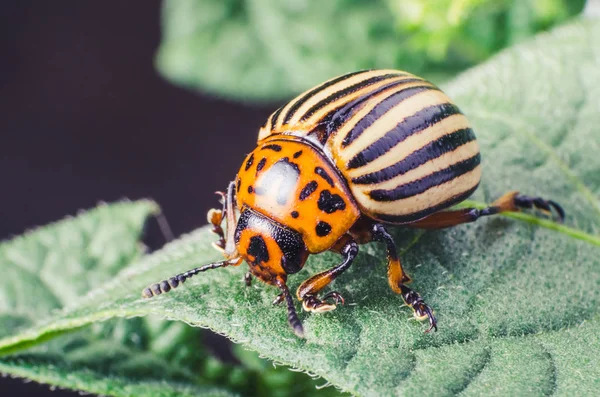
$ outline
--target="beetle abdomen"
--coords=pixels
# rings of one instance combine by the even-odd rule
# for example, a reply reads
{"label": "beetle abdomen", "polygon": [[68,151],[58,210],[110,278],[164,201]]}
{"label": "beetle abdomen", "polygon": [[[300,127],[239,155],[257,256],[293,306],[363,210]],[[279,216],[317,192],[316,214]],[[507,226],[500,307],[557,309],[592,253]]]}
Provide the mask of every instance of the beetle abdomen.
{"label": "beetle abdomen", "polygon": [[405,72],[390,70],[376,70],[352,73],[331,80],[298,96],[273,114],[261,130],[259,139],[275,134],[303,136],[321,144],[328,155],[345,178],[356,201],[365,215],[389,223],[410,223],[466,199],[477,187],[481,174],[479,149],[468,120],[444,93],[427,81]]}
{"label": "beetle abdomen", "polygon": [[474,191],[481,177],[479,148],[474,134],[466,118],[444,93],[433,87],[419,85],[408,88],[401,88],[377,96],[371,99],[358,111],[351,115],[329,139],[328,145],[338,168],[347,179],[352,193],[365,214],[377,220],[393,223],[406,223],[414,221],[464,200]]}

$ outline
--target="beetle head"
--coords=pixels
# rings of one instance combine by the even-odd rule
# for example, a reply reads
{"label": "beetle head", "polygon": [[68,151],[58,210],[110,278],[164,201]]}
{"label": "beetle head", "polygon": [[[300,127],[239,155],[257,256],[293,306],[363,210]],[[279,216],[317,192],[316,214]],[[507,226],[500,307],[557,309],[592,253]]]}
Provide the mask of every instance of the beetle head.
{"label": "beetle head", "polygon": [[245,206],[241,212],[236,228],[234,239],[237,252],[250,265],[252,273],[265,281],[269,282],[273,277],[296,273],[302,268],[308,256],[308,251],[299,233],[282,225],[266,216]]}

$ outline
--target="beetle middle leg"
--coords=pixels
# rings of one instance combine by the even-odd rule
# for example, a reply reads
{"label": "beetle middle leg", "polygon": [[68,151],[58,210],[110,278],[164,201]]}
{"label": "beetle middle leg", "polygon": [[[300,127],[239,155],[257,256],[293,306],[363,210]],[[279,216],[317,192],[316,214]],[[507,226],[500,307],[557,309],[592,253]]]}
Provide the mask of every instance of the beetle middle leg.
{"label": "beetle middle leg", "polygon": [[430,325],[426,332],[433,330],[437,331],[437,321],[432,310],[423,300],[419,294],[408,287],[405,284],[411,281],[410,277],[405,273],[398,257],[395,243],[392,237],[381,224],[374,224],[371,230],[373,240],[386,243],[388,262],[388,282],[393,291],[401,295],[407,306],[412,309],[416,318],[420,320],[428,320]]}
{"label": "beetle middle leg", "polygon": [[552,200],[548,200],[538,197],[533,197],[522,195],[514,191],[505,194],[488,207],[482,209],[472,208],[465,208],[456,210],[442,211],[430,215],[423,219],[406,225],[410,227],[428,229],[439,229],[473,222],[482,217],[498,214],[504,212],[517,212],[521,209],[528,209],[535,208],[547,213],[551,214],[555,212],[557,216],[557,221],[561,223],[564,219],[565,213],[561,206]]}
{"label": "beetle middle leg", "polygon": [[[350,267],[358,252],[358,244],[349,235],[345,235],[332,249],[332,250],[340,253],[344,258],[341,264],[313,276],[302,283],[297,290],[297,298],[302,301],[304,310],[318,312],[325,312],[335,309],[338,303],[344,303],[344,299],[339,292],[333,291],[328,293],[319,299],[316,295],[342,273]],[[327,303],[327,299],[333,299],[334,303]]]}

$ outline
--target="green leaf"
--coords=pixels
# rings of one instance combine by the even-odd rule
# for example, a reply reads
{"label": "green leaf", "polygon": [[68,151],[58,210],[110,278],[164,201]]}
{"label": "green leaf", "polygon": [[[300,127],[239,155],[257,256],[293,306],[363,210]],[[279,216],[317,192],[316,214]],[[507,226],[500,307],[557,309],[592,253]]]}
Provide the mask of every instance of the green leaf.
{"label": "green leaf", "polygon": [[[97,286],[112,279],[121,269],[134,260],[139,259],[144,250],[139,240],[148,216],[159,212],[158,206],[150,200],[103,205],[77,216],[29,232],[22,236],[0,243],[0,263],[4,276],[0,280],[0,332],[6,336],[34,323],[64,307],[73,306],[79,298]],[[148,321],[138,319],[129,321],[120,320],[94,325],[91,329],[56,339],[41,348],[0,360],[0,372],[13,376],[24,377],[55,386],[100,394],[121,395],[231,395],[214,389],[192,385],[193,374],[185,367],[177,364],[183,352],[179,348],[177,360],[172,356],[173,345],[166,346],[161,342],[166,336],[171,344],[190,344],[189,327],[179,323],[171,323],[155,319]],[[197,345],[193,355],[201,353]]]}
{"label": "green leaf", "polygon": [[[208,92],[240,99],[278,99],[302,90],[311,84],[316,84],[338,73],[385,64],[393,64],[397,46],[394,37],[393,19],[381,1],[365,3],[345,0],[299,2],[290,0],[209,0],[164,1],[163,16],[163,38],[156,60],[157,67],[166,77],[180,84],[201,87]],[[377,47],[371,45],[376,38],[379,43]]]}
{"label": "green leaf", "polygon": [[244,100],[277,100],[287,98],[337,75],[367,68],[394,68],[410,71],[436,82],[442,81],[462,70],[485,59],[502,48],[569,18],[583,10],[584,0],[557,0],[465,0],[461,1],[441,0],[327,0],[165,0],[162,15],[162,40],[156,59],[156,67],[168,79],[178,84],[226,97]]}
{"label": "green leaf", "polygon": [[[76,305],[26,330],[0,341],[0,353],[11,352],[42,341],[56,333],[114,317],[144,316],[150,314],[213,329],[274,360],[319,375],[343,390],[362,395],[418,394],[425,395],[545,395],[597,395],[600,367],[596,353],[600,350],[600,176],[599,137],[600,51],[596,45],[600,37],[600,22],[578,21],[509,50],[458,78],[444,88],[473,121],[482,148],[484,179],[471,204],[482,205],[513,189],[554,199],[569,212],[565,226],[524,213],[491,218],[447,230],[424,232],[397,228],[395,235],[405,267],[414,280],[413,285],[437,312],[440,329],[436,334],[423,334],[424,325],[412,320],[410,310],[401,306],[401,299],[388,289],[382,246],[365,245],[354,266],[336,280],[333,287],[344,295],[347,305],[322,315],[302,314],[307,339],[296,338],[287,326],[285,308],[270,306],[277,290],[256,282],[248,289],[241,281],[246,266],[207,272],[173,292],[148,300],[140,299],[140,289],[173,274],[220,258],[210,245],[214,238],[205,227],[134,263]],[[290,279],[294,288],[306,277],[339,261],[339,255],[328,253],[312,256],[305,269]]]}
{"label": "green leaf", "polygon": [[174,397],[178,396],[225,397],[233,396],[233,394],[214,388],[156,380],[134,380],[119,376],[109,376],[84,368],[71,367],[62,360],[37,356],[32,357],[21,356],[0,361],[0,372],[34,380],[38,382],[76,390],[80,390],[101,395],[120,396],[126,397],[133,396]]}
{"label": "green leaf", "polygon": [[152,201],[139,201],[137,202],[122,202],[110,205],[102,205],[75,218],[68,218],[42,228],[36,229],[9,241],[0,242],[0,267],[3,271],[3,276],[0,280],[0,323],[4,324],[0,329],[0,336],[8,335],[18,327],[32,324],[55,310],[74,303],[78,298],[90,291],[95,287],[112,279],[122,267],[141,256],[143,248],[139,241],[147,216],[160,212],[158,206]]}

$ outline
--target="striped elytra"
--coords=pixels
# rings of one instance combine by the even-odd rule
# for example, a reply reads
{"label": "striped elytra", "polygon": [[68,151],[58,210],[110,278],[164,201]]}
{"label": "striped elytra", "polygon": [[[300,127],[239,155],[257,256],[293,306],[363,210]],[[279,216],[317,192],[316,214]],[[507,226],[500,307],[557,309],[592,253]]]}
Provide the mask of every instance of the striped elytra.
{"label": "striped elytra", "polygon": [[411,223],[464,200],[477,188],[481,175],[479,147],[468,120],[445,94],[426,80],[405,72],[392,70],[372,70],[352,73],[332,79],[296,97],[271,115],[259,132],[259,142],[274,139],[308,140],[330,160],[344,179],[362,213],[373,219],[394,224]]}

